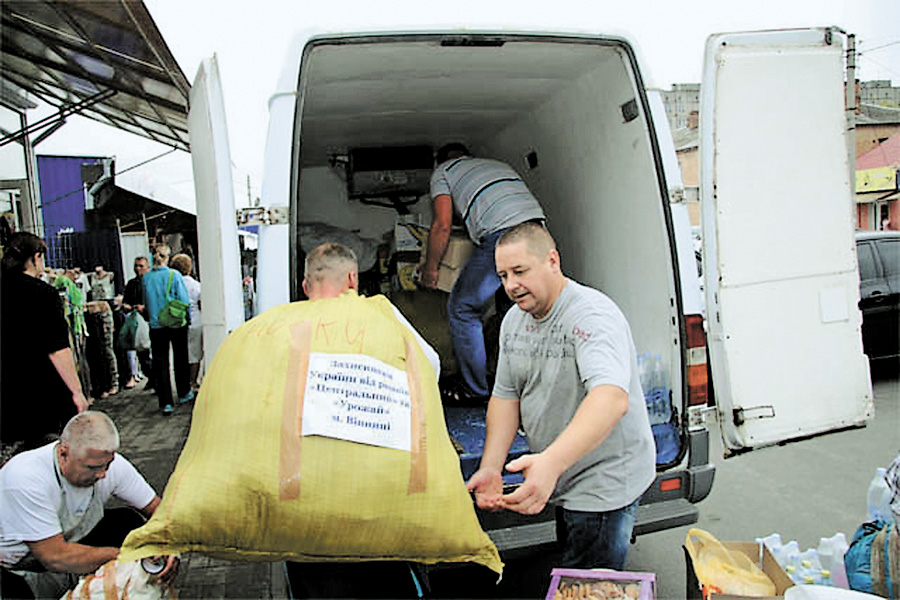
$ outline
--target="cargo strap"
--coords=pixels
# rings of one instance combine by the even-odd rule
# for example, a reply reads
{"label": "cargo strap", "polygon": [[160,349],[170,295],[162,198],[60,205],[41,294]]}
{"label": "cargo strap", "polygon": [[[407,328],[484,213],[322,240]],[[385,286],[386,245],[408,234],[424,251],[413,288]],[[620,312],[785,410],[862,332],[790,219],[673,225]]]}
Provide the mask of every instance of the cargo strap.
{"label": "cargo strap", "polygon": [[300,493],[300,463],[302,422],[304,394],[308,372],[312,334],[312,325],[308,322],[299,322],[291,326],[290,346],[281,425],[281,448],[279,464],[279,492],[281,500],[290,500],[298,498]]}
{"label": "cargo strap", "polygon": [[422,401],[421,382],[419,367],[415,345],[417,343],[410,337],[406,337],[406,369],[410,394],[411,420],[410,434],[411,438],[411,459],[408,494],[420,493],[426,491],[427,477],[427,447],[425,417],[425,407]]}

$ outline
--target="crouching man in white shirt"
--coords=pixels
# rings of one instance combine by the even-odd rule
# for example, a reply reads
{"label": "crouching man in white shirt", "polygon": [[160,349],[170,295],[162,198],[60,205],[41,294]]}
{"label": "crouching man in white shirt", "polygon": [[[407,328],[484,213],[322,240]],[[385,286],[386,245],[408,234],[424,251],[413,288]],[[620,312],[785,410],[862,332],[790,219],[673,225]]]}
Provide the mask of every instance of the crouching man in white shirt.
{"label": "crouching man in white shirt", "polygon": [[[128,533],[143,524],[144,517],[127,507],[104,510],[107,501],[114,496],[149,518],[162,500],[130,462],[118,454],[119,434],[112,420],[102,412],[85,411],[72,418],[65,427],[59,441],[15,456],[0,469],[0,592],[4,598],[28,597],[29,592],[38,598],[59,598],[77,584],[79,575],[92,572],[118,556],[120,546]],[[178,559],[170,556],[159,580],[168,585],[177,573]]]}

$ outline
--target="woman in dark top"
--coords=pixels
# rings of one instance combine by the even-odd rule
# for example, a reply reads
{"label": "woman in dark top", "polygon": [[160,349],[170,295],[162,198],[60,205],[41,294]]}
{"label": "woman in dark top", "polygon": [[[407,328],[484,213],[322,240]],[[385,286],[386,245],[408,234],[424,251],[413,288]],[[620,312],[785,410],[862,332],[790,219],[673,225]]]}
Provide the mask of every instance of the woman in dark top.
{"label": "woman in dark top", "polygon": [[5,445],[23,441],[26,449],[46,443],[48,437],[57,436],[72,416],[87,409],[89,404],[82,391],[69,344],[68,329],[60,296],[54,288],[38,279],[44,268],[45,243],[39,237],[26,231],[12,234],[3,254],[0,287],[0,439]]}

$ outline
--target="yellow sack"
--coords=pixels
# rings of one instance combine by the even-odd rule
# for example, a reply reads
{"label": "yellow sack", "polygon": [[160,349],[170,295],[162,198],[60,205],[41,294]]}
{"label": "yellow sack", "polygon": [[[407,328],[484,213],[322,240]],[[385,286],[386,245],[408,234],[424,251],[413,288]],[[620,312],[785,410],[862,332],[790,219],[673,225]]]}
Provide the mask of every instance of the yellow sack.
{"label": "yellow sack", "polygon": [[[481,528],[460,472],[459,460],[446,430],[435,373],[411,332],[396,319],[390,304],[384,297],[363,298],[350,291],[335,299],[298,302],[273,308],[233,331],[217,351],[194,407],[190,433],[154,517],[126,538],[119,560],[192,551],[230,560],[325,562],[400,560],[423,562],[475,562],[500,573],[503,567],[495,546]],[[361,443],[308,432],[331,427],[341,434],[362,432],[375,440]]]}
{"label": "yellow sack", "polygon": [[727,549],[711,534],[703,530],[692,528],[688,532],[685,544],[693,562],[695,572],[702,587],[704,599],[711,593],[730,594],[755,597],[774,596],[776,591],[773,581],[745,554]]}

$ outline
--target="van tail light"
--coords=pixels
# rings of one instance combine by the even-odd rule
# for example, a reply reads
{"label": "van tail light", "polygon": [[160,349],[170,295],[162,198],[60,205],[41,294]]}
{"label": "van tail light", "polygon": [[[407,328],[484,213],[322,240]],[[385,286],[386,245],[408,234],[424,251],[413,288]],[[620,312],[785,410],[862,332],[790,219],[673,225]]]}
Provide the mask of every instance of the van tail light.
{"label": "van tail light", "polygon": [[687,368],[688,406],[706,405],[708,399],[708,379],[706,335],[703,326],[703,315],[686,315],[687,349]]}

